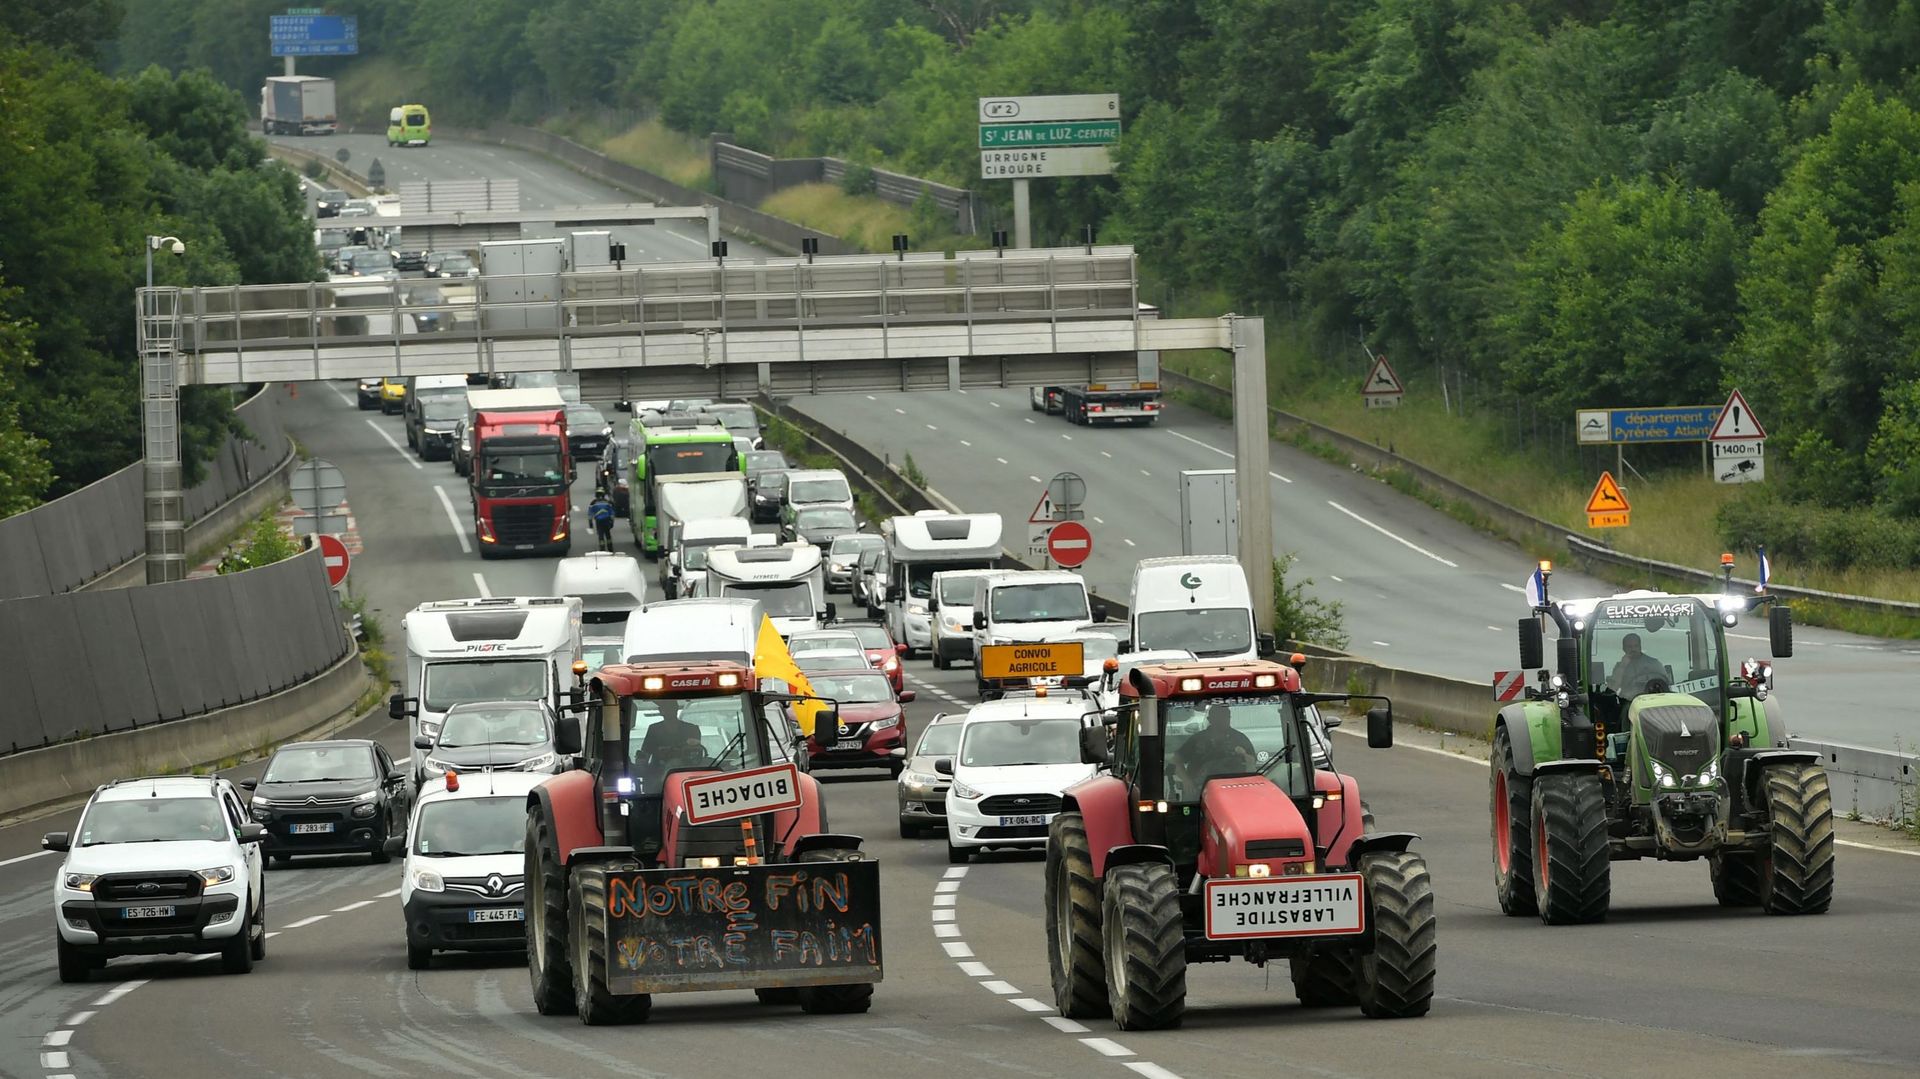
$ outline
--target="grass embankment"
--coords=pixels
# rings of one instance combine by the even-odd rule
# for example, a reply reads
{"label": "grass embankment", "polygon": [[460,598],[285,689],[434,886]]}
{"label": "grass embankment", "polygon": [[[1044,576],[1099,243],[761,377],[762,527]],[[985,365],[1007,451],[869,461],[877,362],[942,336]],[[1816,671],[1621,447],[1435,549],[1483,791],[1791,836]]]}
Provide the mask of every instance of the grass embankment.
{"label": "grass embankment", "polygon": [[849,195],[833,184],[814,183],[800,185],[779,191],[764,200],[758,208],[764,212],[802,225],[826,235],[839,237],[868,251],[891,251],[893,235],[910,232],[911,218],[908,209],[870,195]]}
{"label": "grass embankment", "polygon": [[613,159],[654,173],[685,187],[706,191],[714,189],[709,150],[703,140],[668,128],[657,120],[647,120],[616,133],[584,132],[567,136],[596,147]]}
{"label": "grass embankment", "polygon": [[399,58],[391,56],[374,56],[353,63],[336,77],[336,107],[341,123],[359,132],[385,132],[388,112],[395,106],[410,103],[425,103],[432,109],[432,103],[421,98],[421,78]]}

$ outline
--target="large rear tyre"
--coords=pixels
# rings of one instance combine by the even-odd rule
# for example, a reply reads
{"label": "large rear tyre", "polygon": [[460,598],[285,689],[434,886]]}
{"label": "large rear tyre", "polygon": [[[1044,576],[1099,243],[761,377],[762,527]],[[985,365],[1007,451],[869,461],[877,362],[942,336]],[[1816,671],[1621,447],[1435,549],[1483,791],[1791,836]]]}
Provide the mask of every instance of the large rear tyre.
{"label": "large rear tyre", "polygon": [[1436,950],[1436,921],[1431,879],[1423,856],[1405,851],[1363,855],[1361,865],[1374,940],[1372,951],[1360,956],[1355,969],[1355,989],[1363,1014],[1372,1018],[1412,1018],[1428,1013],[1434,989]]}
{"label": "large rear tyre", "polygon": [[1503,913],[1517,917],[1537,914],[1529,838],[1531,829],[1530,782],[1516,772],[1511,743],[1506,727],[1502,725],[1495,733],[1491,754],[1490,794],[1492,859],[1496,896]]}
{"label": "large rear tyre", "polygon": [[525,880],[526,944],[532,996],[537,1011],[544,1015],[565,1015],[574,1012],[573,975],[569,959],[567,884],[565,867],[561,865],[550,822],[540,812],[529,817],[527,828]]}
{"label": "large rear tyre", "polygon": [[1768,914],[1793,915],[1825,913],[1830,907],[1835,877],[1832,805],[1828,777],[1823,768],[1813,764],[1790,764],[1767,769],[1763,777],[1764,793],[1771,821],[1771,843],[1760,859],[1760,905]]}
{"label": "large rear tyre", "polygon": [[1546,924],[1581,924],[1603,921],[1610,904],[1610,857],[1605,800],[1598,775],[1591,772],[1556,772],[1533,777],[1531,804],[1533,882],[1539,917]]}
{"label": "large rear tyre", "polygon": [[1711,857],[1709,861],[1710,877],[1715,898],[1721,906],[1732,908],[1749,908],[1761,905],[1762,869],[1760,857],[1749,853],[1725,853]]}
{"label": "large rear tyre", "polygon": [[1303,1007],[1351,1006],[1358,1003],[1356,983],[1356,957],[1349,953],[1334,952],[1292,957],[1289,961],[1291,979],[1296,997]]}
{"label": "large rear tyre", "polygon": [[1178,1027],[1184,1015],[1186,962],[1184,932],[1177,879],[1171,866],[1158,862],[1112,867],[1106,875],[1103,914],[1108,990],[1114,1022],[1122,1030],[1154,1030]]}
{"label": "large rear tyre", "polygon": [[1101,928],[1102,916],[1098,887],[1093,875],[1090,849],[1083,816],[1076,811],[1057,814],[1051,829],[1045,868],[1046,930],[1051,980],[1058,1012],[1066,1018],[1089,1018],[1110,1013]]}
{"label": "large rear tyre", "polygon": [[583,1023],[589,1025],[623,1025],[646,1021],[650,1013],[651,994],[613,994],[607,987],[610,945],[606,935],[607,883],[608,865],[590,864],[575,868],[571,876],[570,937],[575,1009]]}

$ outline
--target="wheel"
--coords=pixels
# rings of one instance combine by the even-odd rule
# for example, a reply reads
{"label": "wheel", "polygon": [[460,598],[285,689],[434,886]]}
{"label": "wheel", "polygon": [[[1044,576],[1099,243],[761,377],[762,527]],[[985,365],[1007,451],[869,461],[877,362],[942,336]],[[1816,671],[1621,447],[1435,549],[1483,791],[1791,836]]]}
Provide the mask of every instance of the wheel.
{"label": "wheel", "polygon": [[889,766],[891,777],[896,780],[902,775],[905,769],[905,762],[900,760],[894,760]]}
{"label": "wheel", "polygon": [[1103,916],[1108,990],[1114,1022],[1122,1030],[1151,1030],[1177,1028],[1184,1015],[1186,962],[1184,932],[1177,879],[1172,866],[1157,862],[1119,866],[1106,873]]}
{"label": "wheel", "polygon": [[937,670],[946,670],[951,668],[951,661],[936,647],[931,650],[931,662],[933,667]]}
{"label": "wheel", "polygon": [[373,864],[386,864],[391,862],[391,855],[386,852],[383,844],[372,849],[370,853]]}
{"label": "wheel", "polygon": [[1530,782],[1515,773],[1511,742],[1505,725],[1496,730],[1492,747],[1490,777],[1491,834],[1495,891],[1502,911],[1510,916],[1537,915],[1529,839],[1530,827]]}
{"label": "wheel", "polygon": [[376,405],[364,399],[357,400],[358,410],[365,411],[373,410]]}
{"label": "wheel", "polygon": [[287,854],[281,854],[277,853],[269,855],[269,862],[272,867],[277,868],[287,868],[291,862],[291,856]]}
{"label": "wheel", "polygon": [[757,1002],[764,1005],[783,1005],[796,1003],[798,999],[798,988],[786,987],[764,988],[754,990]]}
{"label": "wheel", "polygon": [[[847,983],[841,984],[799,987],[792,991],[803,1012],[812,1015],[865,1013],[870,1009],[873,990],[873,983]],[[853,849],[829,848],[804,851],[794,861],[801,863],[856,861],[864,860],[865,855]]]}
{"label": "wheel", "polygon": [[1711,856],[1709,860],[1710,878],[1714,895],[1720,906],[1733,908],[1761,906],[1762,900],[1762,860],[1755,854],[1730,852]]}
{"label": "wheel", "polygon": [[1102,916],[1097,882],[1094,878],[1089,844],[1083,816],[1077,812],[1063,812],[1054,819],[1047,848],[1045,879],[1046,932],[1051,981],[1059,1014],[1068,1018],[1089,1018],[1110,1013],[1101,935]]}
{"label": "wheel", "polygon": [[223,971],[228,974],[245,974],[252,971],[254,960],[250,928],[243,926],[242,930],[223,946],[221,953],[221,963]]}
{"label": "wheel", "polygon": [[1362,810],[1362,816],[1363,834],[1371,834],[1377,830],[1375,818],[1367,802],[1363,798],[1361,802]]}
{"label": "wheel", "polygon": [[1360,868],[1364,881],[1373,938],[1373,950],[1358,957],[1355,967],[1355,986],[1363,1014],[1372,1018],[1412,1018],[1428,1013],[1435,985],[1436,923],[1431,879],[1423,856],[1410,852],[1381,852],[1362,856]]}
{"label": "wheel", "polygon": [[1835,875],[1832,806],[1828,777],[1823,768],[1813,764],[1790,764],[1766,769],[1762,786],[1771,822],[1770,844],[1759,860],[1759,903],[1768,914],[1792,915],[1825,913],[1830,907]]}
{"label": "wheel", "polygon": [[604,917],[590,917],[589,912],[605,912],[607,899],[607,876],[611,868],[604,864],[589,864],[575,869],[572,874],[569,929],[575,1011],[586,1025],[621,1025],[642,1022],[648,1018],[651,1006],[651,994],[614,994],[607,989],[609,943],[606,934]]}
{"label": "wheel", "polygon": [[428,969],[430,965],[432,951],[429,947],[408,943],[406,957],[408,969],[417,971]]}
{"label": "wheel", "polygon": [[526,945],[532,994],[537,1011],[544,1015],[565,1015],[574,1011],[573,976],[569,961],[567,923],[567,883],[565,869],[560,863],[549,823],[544,814],[531,815],[527,826],[525,875]]}
{"label": "wheel", "polygon": [[970,863],[971,851],[967,848],[956,846],[949,837],[947,844],[947,855],[948,863],[952,865],[966,865]]}
{"label": "wheel", "polygon": [[1590,772],[1555,772],[1533,778],[1531,804],[1533,881],[1539,917],[1545,924],[1582,924],[1604,919],[1610,902],[1610,863],[1605,802],[1598,774]]}
{"label": "wheel", "polygon": [[921,833],[920,829],[917,825],[910,823],[906,818],[899,818],[899,834],[902,839],[914,839],[919,837]]}
{"label": "wheel", "polygon": [[1303,1007],[1351,1006],[1358,1003],[1356,984],[1356,957],[1349,953],[1331,952],[1296,956],[1289,959],[1290,975],[1296,998]]}
{"label": "wheel", "polygon": [[64,983],[82,983],[88,981],[92,971],[100,964],[89,957],[76,945],[71,944],[56,932],[56,949],[59,978]]}
{"label": "wheel", "polygon": [[259,896],[258,905],[250,927],[250,947],[252,960],[256,962],[265,960],[267,951],[266,898],[263,877],[263,885]]}

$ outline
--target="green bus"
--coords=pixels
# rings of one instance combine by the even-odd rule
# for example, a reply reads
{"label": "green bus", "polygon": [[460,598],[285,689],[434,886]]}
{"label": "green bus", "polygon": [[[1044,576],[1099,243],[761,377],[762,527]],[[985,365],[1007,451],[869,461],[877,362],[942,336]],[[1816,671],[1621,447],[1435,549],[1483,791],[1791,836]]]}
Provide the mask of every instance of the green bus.
{"label": "green bus", "polygon": [[713,418],[702,416],[652,414],[632,420],[633,465],[632,492],[640,497],[641,504],[630,509],[629,522],[637,542],[649,559],[659,559],[661,552],[657,518],[657,491],[652,481],[658,477],[745,470],[744,458],[737,450],[733,435]]}

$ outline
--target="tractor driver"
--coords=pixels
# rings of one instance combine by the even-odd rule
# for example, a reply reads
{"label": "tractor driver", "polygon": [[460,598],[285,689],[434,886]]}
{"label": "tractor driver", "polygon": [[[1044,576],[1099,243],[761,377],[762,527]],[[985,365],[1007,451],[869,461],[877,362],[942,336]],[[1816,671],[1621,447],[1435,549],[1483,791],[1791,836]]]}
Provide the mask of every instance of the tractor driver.
{"label": "tractor driver", "polygon": [[1208,708],[1206,727],[1190,736],[1175,754],[1174,761],[1179,774],[1185,777],[1183,786],[1197,795],[1198,790],[1210,776],[1253,770],[1257,763],[1257,753],[1248,735],[1233,728],[1231,705],[1217,702]]}
{"label": "tractor driver", "polygon": [[707,761],[702,740],[702,731],[699,726],[679,718],[675,709],[673,714],[664,714],[648,727],[643,739],[640,754],[641,758],[664,768],[681,767],[702,764]]}
{"label": "tractor driver", "polygon": [[1650,681],[1655,678],[1666,679],[1667,673],[1663,663],[1643,652],[1641,637],[1636,633],[1627,633],[1621,638],[1622,657],[1609,674],[1606,684],[1622,697],[1628,699],[1648,691]]}

